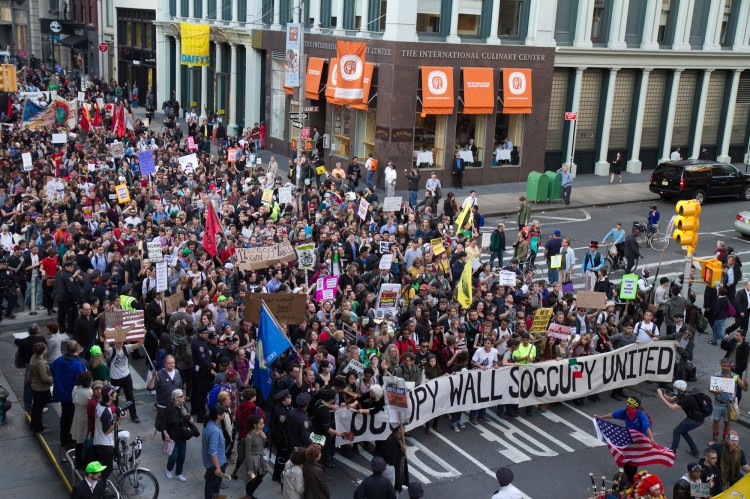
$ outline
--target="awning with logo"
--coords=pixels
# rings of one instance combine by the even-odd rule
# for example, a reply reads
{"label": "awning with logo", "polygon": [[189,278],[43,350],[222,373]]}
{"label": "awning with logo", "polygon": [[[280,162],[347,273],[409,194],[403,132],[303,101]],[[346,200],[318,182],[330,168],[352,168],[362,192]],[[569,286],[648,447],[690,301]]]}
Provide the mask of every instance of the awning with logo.
{"label": "awning with logo", "polygon": [[503,98],[503,114],[531,114],[532,110],[532,69],[502,69]]}
{"label": "awning with logo", "polygon": [[325,60],[323,58],[311,57],[308,60],[305,85],[305,91],[307,99],[319,100],[320,83]]}
{"label": "awning with logo", "polygon": [[84,37],[76,35],[72,35],[67,37],[60,40],[60,44],[67,47],[78,49],[85,49],[87,44],[87,39]]}
{"label": "awning with logo", "polygon": [[335,96],[335,91],[337,83],[338,67],[338,58],[331,58],[328,63],[328,76],[325,93],[326,98],[327,102],[334,104],[341,104]]}
{"label": "awning with logo", "polygon": [[421,67],[422,95],[422,113],[434,115],[452,114],[454,109],[453,68],[449,67]]}
{"label": "awning with logo", "polygon": [[462,68],[463,84],[463,93],[464,105],[463,114],[492,114],[494,110],[495,93],[494,88],[493,68],[474,68]]}
{"label": "awning with logo", "polygon": [[355,104],[350,104],[351,108],[367,111],[370,98],[370,94],[374,69],[375,66],[374,63],[366,62],[365,64],[363,84],[363,99],[361,103]]}

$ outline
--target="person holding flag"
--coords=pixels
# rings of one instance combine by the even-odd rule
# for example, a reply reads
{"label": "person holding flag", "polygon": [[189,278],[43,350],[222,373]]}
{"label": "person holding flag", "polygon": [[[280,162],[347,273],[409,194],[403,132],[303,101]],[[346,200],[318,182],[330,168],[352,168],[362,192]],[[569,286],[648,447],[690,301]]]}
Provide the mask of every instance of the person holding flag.
{"label": "person holding flag", "polygon": [[270,366],[285,352],[293,347],[291,343],[284,333],[276,320],[264,302],[262,302],[257,333],[255,367],[253,373],[253,386],[260,391],[263,399],[267,400],[270,395],[272,384],[272,378]]}
{"label": "person holding flag", "polygon": [[202,246],[213,259],[218,253],[218,249],[216,236],[221,232],[221,226],[219,220],[212,202],[208,201],[207,204],[205,230],[203,235]]}
{"label": "person holding flag", "polygon": [[472,293],[473,289],[472,278],[472,263],[473,257],[464,253],[460,256],[466,256],[466,261],[463,270],[460,275],[456,289],[457,299],[461,306],[466,309],[470,308],[472,304]]}

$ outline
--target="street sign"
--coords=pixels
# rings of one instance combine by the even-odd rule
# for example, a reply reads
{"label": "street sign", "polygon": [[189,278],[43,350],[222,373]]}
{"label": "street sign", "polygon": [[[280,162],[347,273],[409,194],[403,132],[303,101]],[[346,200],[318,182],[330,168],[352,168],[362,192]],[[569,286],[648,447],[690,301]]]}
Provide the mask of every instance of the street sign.
{"label": "street sign", "polygon": [[109,45],[107,42],[101,42],[98,46],[100,52],[104,53],[108,51]]}
{"label": "street sign", "polygon": [[306,113],[289,113],[289,119],[292,120],[303,120],[308,119],[308,114]]}
{"label": "street sign", "polygon": [[319,112],[319,106],[304,106],[303,109],[304,112]]}
{"label": "street sign", "polygon": [[568,121],[576,121],[577,119],[577,112],[565,112],[565,120]]}
{"label": "street sign", "polygon": [[292,126],[295,128],[302,129],[303,127],[303,123],[298,121],[292,121]]}

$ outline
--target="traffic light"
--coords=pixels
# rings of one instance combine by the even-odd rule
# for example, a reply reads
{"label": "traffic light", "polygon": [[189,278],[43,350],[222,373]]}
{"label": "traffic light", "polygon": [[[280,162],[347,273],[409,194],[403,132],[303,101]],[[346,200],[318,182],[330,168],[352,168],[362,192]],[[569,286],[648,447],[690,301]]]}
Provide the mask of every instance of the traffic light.
{"label": "traffic light", "polygon": [[722,280],[722,263],[717,259],[701,260],[701,280],[707,285],[713,288],[720,287]]}
{"label": "traffic light", "polygon": [[699,219],[701,211],[701,205],[695,200],[679,201],[676,206],[676,210],[679,216],[676,217],[674,225],[675,229],[672,236],[679,245],[686,247],[692,252],[697,244],[698,240],[698,231],[700,223]]}

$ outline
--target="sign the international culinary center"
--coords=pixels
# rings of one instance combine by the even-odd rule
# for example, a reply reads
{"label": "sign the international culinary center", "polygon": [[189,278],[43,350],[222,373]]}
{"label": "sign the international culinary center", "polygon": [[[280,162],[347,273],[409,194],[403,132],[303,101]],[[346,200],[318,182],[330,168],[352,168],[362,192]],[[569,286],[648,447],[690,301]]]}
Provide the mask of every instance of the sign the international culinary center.
{"label": "sign the international culinary center", "polygon": [[206,24],[197,24],[180,22],[181,32],[181,64],[193,66],[210,66],[210,61],[209,43],[210,41],[210,25]]}

